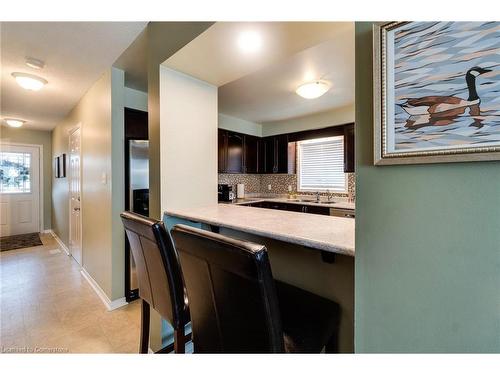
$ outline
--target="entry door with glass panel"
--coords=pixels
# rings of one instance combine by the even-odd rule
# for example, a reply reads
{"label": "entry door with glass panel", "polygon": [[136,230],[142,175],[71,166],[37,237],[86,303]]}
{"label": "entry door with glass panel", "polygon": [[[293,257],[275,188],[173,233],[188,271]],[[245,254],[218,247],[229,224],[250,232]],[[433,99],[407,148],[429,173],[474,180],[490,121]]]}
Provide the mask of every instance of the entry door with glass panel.
{"label": "entry door with glass panel", "polygon": [[69,148],[70,146],[69,163],[69,174],[70,200],[69,204],[70,210],[70,252],[73,258],[81,265],[82,263],[82,248],[81,225],[81,180],[80,147],[80,138],[81,132],[79,127],[70,133]]}
{"label": "entry door with glass panel", "polygon": [[20,234],[40,232],[40,195],[40,181],[39,148],[35,146],[19,146],[7,144],[0,144],[0,236],[6,236]]}

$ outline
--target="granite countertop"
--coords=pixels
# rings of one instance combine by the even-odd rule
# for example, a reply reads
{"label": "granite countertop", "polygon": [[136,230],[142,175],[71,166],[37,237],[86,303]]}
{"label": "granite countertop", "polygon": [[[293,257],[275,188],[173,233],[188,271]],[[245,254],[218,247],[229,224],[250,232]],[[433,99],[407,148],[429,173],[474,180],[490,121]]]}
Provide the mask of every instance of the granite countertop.
{"label": "granite countertop", "polygon": [[303,205],[318,206],[322,207],[344,209],[355,210],[355,203],[351,202],[338,200],[334,198],[331,203],[317,203],[312,199],[308,200],[307,198],[292,199],[284,198],[270,197],[272,198],[260,197],[251,197],[247,198],[241,198],[231,202],[226,202],[230,204],[241,205],[262,202],[273,202],[294,204]]}
{"label": "granite countertop", "polygon": [[314,249],[354,256],[354,236],[355,220],[347,218],[277,210],[264,209],[233,204],[218,204],[204,207],[167,210],[166,215],[240,231],[308,247]]}

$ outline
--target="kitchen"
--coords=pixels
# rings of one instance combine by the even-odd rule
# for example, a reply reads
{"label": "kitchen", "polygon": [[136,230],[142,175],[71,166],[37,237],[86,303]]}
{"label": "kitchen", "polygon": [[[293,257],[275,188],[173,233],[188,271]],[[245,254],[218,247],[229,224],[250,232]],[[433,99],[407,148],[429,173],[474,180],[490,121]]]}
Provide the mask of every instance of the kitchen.
{"label": "kitchen", "polygon": [[[304,24],[296,23],[244,25],[244,29],[260,30],[264,36],[261,48],[272,56],[257,58],[258,53],[245,51],[242,57],[233,56],[234,52],[218,45],[243,25],[236,23],[218,23],[208,30],[164,63],[165,81],[159,92],[167,104],[162,114],[162,150],[166,150],[162,164],[162,199],[167,227],[184,224],[266,246],[274,278],[338,303],[341,309],[337,352],[345,353],[354,352],[354,235],[355,199],[354,124],[354,29],[351,23],[330,23]],[[282,41],[282,50],[265,48],[264,41]],[[206,56],[203,66],[195,62],[203,60],[197,54],[210,49],[212,53]],[[307,38],[297,41],[298,31],[308,30]],[[196,92],[183,87],[184,80],[190,80]],[[215,114],[217,127],[216,135],[212,129]],[[185,183],[174,185],[172,176]],[[196,147],[193,132],[201,142]],[[189,151],[182,147],[188,140]],[[176,128],[168,128],[179,120]],[[179,132],[180,122],[185,133]],[[215,177],[218,188],[215,193]]]}

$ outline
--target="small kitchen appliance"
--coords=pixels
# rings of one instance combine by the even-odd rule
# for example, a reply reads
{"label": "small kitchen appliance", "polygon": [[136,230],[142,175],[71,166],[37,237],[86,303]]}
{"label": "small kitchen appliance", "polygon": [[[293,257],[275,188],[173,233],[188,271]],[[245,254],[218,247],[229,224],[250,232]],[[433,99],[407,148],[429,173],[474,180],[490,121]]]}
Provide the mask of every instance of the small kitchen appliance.
{"label": "small kitchen appliance", "polygon": [[235,194],[233,190],[233,186],[232,185],[224,184],[218,184],[218,201],[221,202],[226,202],[233,201],[235,198]]}

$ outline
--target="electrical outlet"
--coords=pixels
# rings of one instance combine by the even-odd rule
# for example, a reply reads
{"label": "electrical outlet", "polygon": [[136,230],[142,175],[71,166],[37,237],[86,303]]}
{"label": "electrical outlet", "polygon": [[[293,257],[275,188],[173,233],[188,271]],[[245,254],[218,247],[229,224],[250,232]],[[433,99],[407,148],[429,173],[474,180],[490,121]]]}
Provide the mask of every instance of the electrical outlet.
{"label": "electrical outlet", "polygon": [[268,190],[271,191],[272,187],[270,183],[268,186]]}

